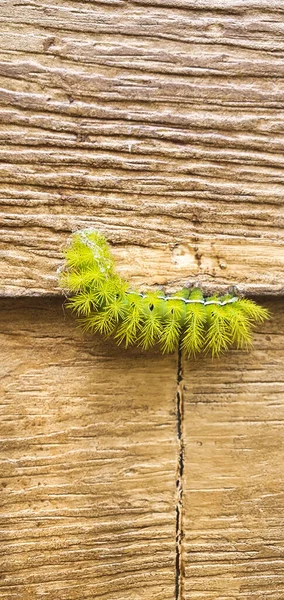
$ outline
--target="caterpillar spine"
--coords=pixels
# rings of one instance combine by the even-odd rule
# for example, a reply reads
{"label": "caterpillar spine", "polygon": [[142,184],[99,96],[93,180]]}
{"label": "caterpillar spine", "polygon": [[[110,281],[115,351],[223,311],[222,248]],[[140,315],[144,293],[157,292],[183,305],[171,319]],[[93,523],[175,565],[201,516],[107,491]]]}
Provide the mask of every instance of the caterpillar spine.
{"label": "caterpillar spine", "polygon": [[268,311],[251,300],[231,295],[204,297],[201,290],[197,288],[192,289],[184,288],[171,295],[163,295],[160,290],[143,293],[132,289],[128,283],[116,273],[114,261],[105,237],[94,229],[85,229],[74,233],[64,252],[65,262],[59,278],[60,285],[67,293],[69,297],[67,305],[79,316],[83,329],[101,333],[107,337],[112,335],[118,344],[124,343],[126,347],[133,344],[141,345],[145,350],[158,343],[163,353],[176,351],[179,344],[186,355],[191,356],[203,351],[217,356],[226,351],[233,344],[242,349],[248,349],[252,344],[252,329],[255,324],[262,322],[270,316]]}

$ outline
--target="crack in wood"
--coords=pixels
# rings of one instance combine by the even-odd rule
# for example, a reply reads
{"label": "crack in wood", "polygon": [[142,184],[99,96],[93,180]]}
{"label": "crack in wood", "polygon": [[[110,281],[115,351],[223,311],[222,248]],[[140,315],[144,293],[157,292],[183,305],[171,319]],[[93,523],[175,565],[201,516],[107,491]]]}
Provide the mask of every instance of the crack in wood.
{"label": "crack in wood", "polygon": [[183,600],[183,582],[184,572],[182,546],[183,534],[183,482],[184,460],[184,449],[183,426],[183,387],[182,383],[183,379],[182,364],[182,351],[179,344],[178,353],[177,376],[176,412],[177,422],[178,454],[177,475],[176,484],[177,492],[176,515],[176,555],[175,578],[175,600]]}

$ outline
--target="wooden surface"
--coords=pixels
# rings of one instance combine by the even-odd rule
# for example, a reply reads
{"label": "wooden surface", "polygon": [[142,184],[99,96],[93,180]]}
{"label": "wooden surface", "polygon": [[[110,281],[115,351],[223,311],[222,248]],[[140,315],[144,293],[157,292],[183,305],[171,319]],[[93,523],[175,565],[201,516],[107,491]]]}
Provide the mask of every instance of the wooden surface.
{"label": "wooden surface", "polygon": [[69,0],[42,2],[2,0],[0,15],[0,148],[1,249],[1,293],[5,295],[57,294],[56,268],[60,265],[62,246],[71,231],[86,226],[98,227],[114,244],[121,270],[133,283],[141,285],[163,284],[170,288],[199,279],[205,290],[227,290],[232,283],[247,293],[283,294],[283,167],[284,131],[283,2],[263,0],[159,0],[88,2]]}
{"label": "wooden surface", "polygon": [[269,302],[275,318],[255,333],[255,350],[248,355],[235,351],[220,360],[203,359],[183,362],[177,382],[177,356],[162,357],[156,352],[145,353],[134,349],[123,351],[97,337],[83,336],[72,318],[64,314],[60,301],[53,299],[3,299],[0,313],[1,349],[1,438],[0,595],[2,600],[83,600],[87,599],[130,600],[282,600],[284,591],[283,464],[283,361],[284,315],[282,302]]}
{"label": "wooden surface", "polygon": [[235,351],[222,360],[184,363],[184,472],[183,483],[184,517],[183,521],[184,537],[183,554],[184,576],[184,600],[282,600],[284,596],[284,503],[283,480],[284,446],[284,403],[283,351],[284,337],[284,312],[283,301],[269,303],[275,319],[263,327],[255,336],[255,350],[246,356]]}
{"label": "wooden surface", "polygon": [[99,339],[83,338],[73,319],[63,316],[61,302],[25,299],[12,302],[7,300],[1,301],[0,321],[1,341],[1,455],[0,478],[1,517],[0,528],[0,600],[90,600],[101,598],[111,600],[173,600],[175,587],[176,470],[178,450],[175,409],[176,381],[176,357],[161,358],[158,354],[144,355],[134,350],[124,353],[111,343],[105,344]]}
{"label": "wooden surface", "polygon": [[236,351],[219,360],[182,361],[181,356],[160,357],[158,353],[117,349],[113,343],[83,335],[62,308],[56,273],[62,262],[62,248],[71,232],[84,227],[96,227],[110,239],[120,272],[136,286],[162,285],[170,290],[199,281],[205,292],[226,291],[233,285],[248,295],[279,296],[284,293],[283,207],[284,127],[284,9],[282,0],[108,0],[95,2],[71,0],[0,0],[0,295],[11,297],[0,300],[1,376],[0,433],[1,452],[0,597],[4,600],[225,600],[284,600],[283,459],[283,302],[269,299],[275,317],[255,334],[255,349],[249,356]]}

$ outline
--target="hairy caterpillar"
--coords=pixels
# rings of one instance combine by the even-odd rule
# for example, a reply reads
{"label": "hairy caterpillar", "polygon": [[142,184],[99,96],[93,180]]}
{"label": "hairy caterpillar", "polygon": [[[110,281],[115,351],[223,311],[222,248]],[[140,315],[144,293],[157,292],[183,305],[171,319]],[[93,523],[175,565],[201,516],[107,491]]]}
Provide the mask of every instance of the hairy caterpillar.
{"label": "hairy caterpillar", "polygon": [[269,317],[268,311],[253,301],[230,294],[204,298],[200,289],[181,289],[173,295],[164,295],[160,290],[141,293],[131,289],[129,284],[115,272],[114,260],[105,237],[96,230],[86,229],[74,233],[69,244],[64,251],[65,261],[60,277],[60,284],[71,296],[66,304],[79,316],[84,329],[103,334],[108,337],[112,335],[118,344],[124,342],[125,346],[136,344],[146,349],[158,343],[163,353],[175,351],[179,345],[188,357],[204,351],[216,356],[227,350],[230,345],[234,344],[239,348],[248,349],[252,342],[252,326],[258,322],[262,322]]}

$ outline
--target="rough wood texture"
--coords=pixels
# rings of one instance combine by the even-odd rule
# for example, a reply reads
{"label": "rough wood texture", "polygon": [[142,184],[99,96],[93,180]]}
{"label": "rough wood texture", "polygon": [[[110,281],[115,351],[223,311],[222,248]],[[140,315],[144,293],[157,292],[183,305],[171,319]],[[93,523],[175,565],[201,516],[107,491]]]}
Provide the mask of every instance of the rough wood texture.
{"label": "rough wood texture", "polygon": [[255,335],[255,350],[247,356],[235,352],[218,361],[188,362],[184,363],[184,422],[183,431],[185,448],[183,488],[184,514],[183,526],[184,532],[183,558],[184,576],[184,600],[284,600],[284,522],[283,464],[284,456],[283,431],[284,412],[283,399],[284,390],[283,367],[284,318],[283,303],[272,302],[270,306],[274,313],[274,319]]}
{"label": "rough wood texture", "polygon": [[9,295],[57,293],[55,270],[59,264],[61,247],[69,232],[83,226],[98,226],[115,244],[122,271],[138,285],[159,283],[174,287],[198,278],[206,290],[224,290],[234,283],[247,293],[279,294],[283,292],[283,169],[284,163],[283,2],[266,0],[159,0],[88,2],[69,0],[42,2],[2,0],[0,15],[0,112],[1,168],[0,200],[2,205],[1,243],[4,260],[1,269],[1,293]]}
{"label": "rough wood texture", "polygon": [[[104,0],[95,2],[71,0],[0,0],[0,259],[0,295],[58,295],[56,270],[61,264],[61,250],[71,231],[92,226],[100,229],[111,241],[120,272],[138,286],[160,284],[170,289],[199,280],[206,292],[226,290],[233,284],[248,294],[284,294],[283,208],[284,126],[284,9],[282,0]],[[203,360],[185,363],[183,377],[180,358],[117,349],[113,343],[83,337],[70,317],[64,316],[60,300],[23,299],[1,300],[0,327],[2,341],[1,466],[1,600],[251,600],[284,600],[282,461],[283,395],[283,309],[276,301],[271,304],[275,318],[256,334],[256,349],[248,357],[235,351],[220,361]]]}
{"label": "rough wood texture", "polygon": [[23,299],[13,301],[1,300],[0,322],[1,340],[1,460],[0,475],[1,521],[0,600],[91,600],[99,598],[110,600],[173,600],[175,585],[175,522],[177,448],[175,406],[176,382],[176,357],[161,358],[158,354],[144,355],[137,351],[122,352],[110,343],[103,343],[98,339],[83,339],[73,320],[64,317],[60,302]]}
{"label": "rough wood texture", "polygon": [[178,389],[184,397],[184,411],[176,402],[177,356],[160,357],[158,353],[144,353],[139,350],[121,351],[110,342],[104,343],[98,338],[83,337],[73,321],[62,312],[61,302],[53,300],[1,300],[0,322],[1,340],[1,438],[0,595],[2,600],[91,600],[95,597],[111,600],[239,600],[282,599],[284,590],[283,469],[283,366],[284,312],[280,302],[270,302],[275,319],[255,334],[255,350],[247,356],[236,351],[219,360],[204,359],[183,362],[183,378]]}

